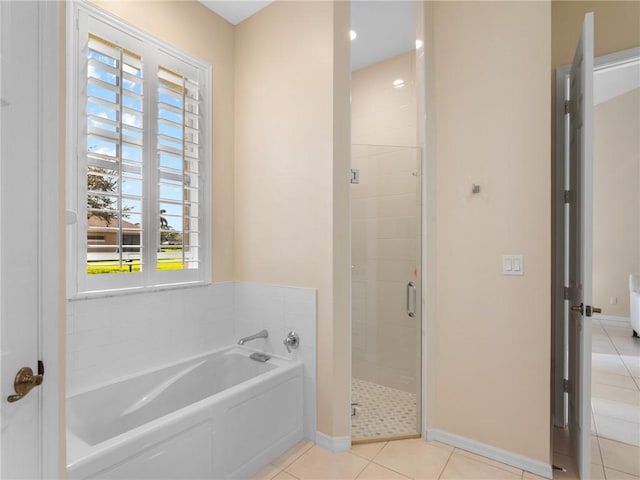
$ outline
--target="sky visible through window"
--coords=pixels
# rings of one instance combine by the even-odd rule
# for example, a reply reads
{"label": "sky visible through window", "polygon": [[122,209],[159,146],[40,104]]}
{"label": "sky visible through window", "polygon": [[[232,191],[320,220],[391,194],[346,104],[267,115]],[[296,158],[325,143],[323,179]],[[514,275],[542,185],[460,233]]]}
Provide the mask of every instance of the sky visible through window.
{"label": "sky visible through window", "polygon": [[[122,109],[122,134],[138,139],[142,138],[142,132],[125,128],[129,126],[142,129],[142,71],[124,63],[122,70],[140,80],[138,83],[123,76],[121,105]],[[118,113],[115,107],[118,103],[117,93],[113,90],[89,82],[87,86],[87,93],[90,98],[87,104],[88,124],[117,134],[118,124]],[[183,150],[183,115],[160,106],[158,110],[158,118],[172,123],[158,122],[159,145],[167,146],[177,150]],[[87,146],[89,152],[117,159],[118,146],[115,142],[88,135]],[[97,79],[114,87],[118,87],[118,76],[105,68],[100,68],[94,63],[88,63],[88,77]],[[143,151],[139,146],[122,143],[121,148],[122,160],[141,163]],[[164,152],[159,152],[160,166],[176,170],[183,170],[182,159]],[[159,88],[158,95],[159,103],[171,106],[182,111],[184,106],[182,99],[164,92]],[[182,202],[182,185],[177,182],[175,188],[161,186],[161,198]],[[118,69],[117,60],[89,49],[88,57],[114,70]],[[122,186],[122,193],[138,196],[142,196],[142,183],[124,180]],[[165,204],[163,209],[170,215],[182,215],[182,207],[176,204]],[[128,177],[141,178],[140,174],[129,172]],[[173,229],[180,230],[182,225],[171,225]],[[138,98],[126,94],[129,92],[135,93]],[[111,122],[100,122],[100,118],[106,119]],[[114,107],[107,105],[112,103]]]}

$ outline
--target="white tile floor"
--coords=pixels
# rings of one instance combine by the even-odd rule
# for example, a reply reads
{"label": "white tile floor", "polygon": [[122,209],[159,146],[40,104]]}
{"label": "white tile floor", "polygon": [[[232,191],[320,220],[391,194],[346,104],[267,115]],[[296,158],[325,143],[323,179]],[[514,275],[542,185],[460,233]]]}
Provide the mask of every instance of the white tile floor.
{"label": "white tile floor", "polygon": [[592,430],[592,459],[593,467],[592,478],[609,480],[616,479],[640,479],[640,339],[631,337],[632,332],[628,323],[594,319],[592,334],[592,411],[593,415]]}
{"label": "white tile floor", "polygon": [[411,393],[399,390],[374,383],[354,378],[352,382],[352,402],[357,404],[356,408],[357,414],[352,419],[352,437],[355,439],[381,437],[417,433],[416,414],[416,395]]}

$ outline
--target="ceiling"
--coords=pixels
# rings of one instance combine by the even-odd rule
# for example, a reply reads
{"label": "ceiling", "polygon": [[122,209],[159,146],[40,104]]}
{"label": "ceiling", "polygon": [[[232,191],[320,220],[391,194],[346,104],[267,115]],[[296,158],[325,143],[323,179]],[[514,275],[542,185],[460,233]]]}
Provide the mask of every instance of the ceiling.
{"label": "ceiling", "polygon": [[351,56],[351,65],[353,71],[364,67],[415,49],[416,36],[415,29],[415,1],[351,1],[351,29],[357,33],[357,37],[352,41]]}
{"label": "ceiling", "polygon": [[274,0],[198,0],[204,5],[234,25],[237,25],[255,13],[269,5]]}
{"label": "ceiling", "polygon": [[[351,29],[355,31],[358,36],[352,41],[351,58],[351,70],[356,70],[406,52],[415,48],[415,1],[389,0],[385,1],[371,0],[353,0],[351,4]],[[231,23],[236,25],[260,10],[268,6],[273,0],[198,0],[204,5]]]}

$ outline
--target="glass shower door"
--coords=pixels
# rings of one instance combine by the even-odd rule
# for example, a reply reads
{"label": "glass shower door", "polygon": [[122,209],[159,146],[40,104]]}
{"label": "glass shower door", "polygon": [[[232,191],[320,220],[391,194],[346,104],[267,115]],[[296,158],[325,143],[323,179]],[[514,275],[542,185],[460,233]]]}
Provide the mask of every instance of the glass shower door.
{"label": "glass shower door", "polygon": [[352,184],[351,189],[352,221],[352,440],[416,436],[420,431],[421,377],[421,198],[421,172],[420,149],[415,147],[362,145],[352,145]]}

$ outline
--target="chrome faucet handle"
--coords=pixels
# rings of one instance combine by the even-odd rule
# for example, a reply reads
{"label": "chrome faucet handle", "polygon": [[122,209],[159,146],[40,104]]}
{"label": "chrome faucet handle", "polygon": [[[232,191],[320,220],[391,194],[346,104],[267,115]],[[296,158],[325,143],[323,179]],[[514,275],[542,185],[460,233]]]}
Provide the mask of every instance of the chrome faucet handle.
{"label": "chrome faucet handle", "polygon": [[291,353],[291,349],[297,349],[299,346],[300,339],[297,333],[293,331],[290,331],[283,341],[283,343],[287,349],[288,353]]}

